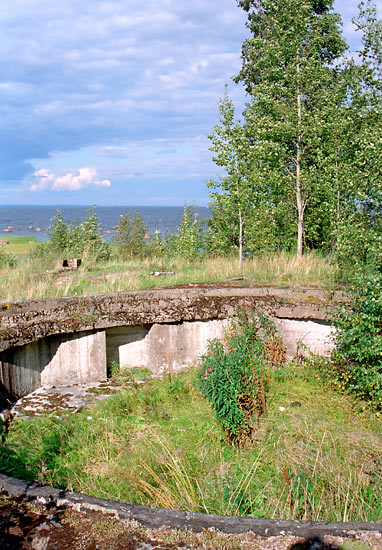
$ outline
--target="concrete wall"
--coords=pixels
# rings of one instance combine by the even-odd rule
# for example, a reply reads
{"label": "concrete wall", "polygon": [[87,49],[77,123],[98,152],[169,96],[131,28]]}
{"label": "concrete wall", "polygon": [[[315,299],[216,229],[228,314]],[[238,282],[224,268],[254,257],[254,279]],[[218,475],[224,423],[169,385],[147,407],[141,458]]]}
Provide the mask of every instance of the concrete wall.
{"label": "concrete wall", "polygon": [[[224,334],[224,328],[229,324],[229,320],[203,321],[187,322],[176,324],[155,324],[150,327],[146,326],[134,327],[120,327],[107,330],[107,362],[116,361],[122,366],[143,366],[152,370],[156,375],[170,368],[173,372],[187,365],[196,364],[201,355],[206,352],[208,341],[214,338],[222,338]],[[303,345],[299,350],[304,354],[311,352],[323,355],[328,354],[333,345],[330,338],[334,329],[329,325],[322,322],[282,319],[275,319],[276,326],[286,346],[288,358],[294,356],[301,341]]]}
{"label": "concrete wall", "polygon": [[151,369],[156,375],[170,368],[173,372],[187,365],[195,364],[202,354],[206,352],[208,341],[214,338],[222,338],[224,329],[230,321],[224,320],[186,322],[177,324],[155,324],[150,327],[145,326],[137,327],[120,327],[107,330],[107,361],[116,360],[122,366],[143,366]]}
{"label": "concrete wall", "polygon": [[332,306],[341,298],[340,294],[311,289],[263,288],[215,287],[199,287],[192,285],[192,287],[168,289],[155,289],[147,291],[121,292],[101,295],[55,298],[0,304],[0,352],[58,334],[66,334],[128,326],[135,327],[144,325],[177,323],[232,318],[244,309],[261,311],[272,317],[289,319],[314,320],[323,320],[327,319],[328,305]]}
{"label": "concrete wall", "polygon": [[330,351],[334,347],[334,343],[332,339],[335,329],[327,323],[309,320],[283,319],[275,319],[274,321],[277,329],[286,347],[287,356],[291,357],[295,355],[299,346],[299,352],[305,355],[310,352],[321,355],[328,355]]}
{"label": "concrete wall", "polygon": [[104,380],[106,376],[106,338],[105,331],[90,331],[76,334],[55,336],[43,339],[24,346],[12,349],[0,354],[0,383],[11,393],[17,397],[26,395],[41,386],[60,386],[78,384]]}
{"label": "concrete wall", "polygon": [[[188,322],[118,327],[96,331],[80,332],[76,334],[52,336],[21,347],[14,348],[0,354],[0,384],[17,398],[26,395],[40,386],[62,386],[100,381],[105,379],[107,375],[106,365],[116,360],[121,366],[145,366],[157,375],[169,369],[174,372],[188,365],[196,364],[200,357],[206,352],[208,341],[214,338],[222,338],[229,320],[209,320]],[[333,328],[321,321],[286,319],[275,319],[276,326],[287,348],[287,354],[290,358],[296,353],[299,342],[304,343],[303,353],[310,351],[323,355],[329,353],[334,344],[330,338],[333,332]]]}
{"label": "concrete wall", "polygon": [[18,396],[25,395],[41,385],[63,385],[98,381],[106,377],[106,362],[116,361],[121,365],[146,366],[158,373],[169,367],[174,370],[195,362],[205,352],[208,339],[222,336],[226,320],[235,317],[243,309],[262,311],[273,318],[286,343],[288,355],[294,355],[299,340],[316,353],[327,353],[332,345],[328,338],[331,330],[325,323],[328,305],[340,300],[340,294],[310,289],[220,287],[208,286],[114,293],[110,294],[38,300],[0,304],[0,384]]}

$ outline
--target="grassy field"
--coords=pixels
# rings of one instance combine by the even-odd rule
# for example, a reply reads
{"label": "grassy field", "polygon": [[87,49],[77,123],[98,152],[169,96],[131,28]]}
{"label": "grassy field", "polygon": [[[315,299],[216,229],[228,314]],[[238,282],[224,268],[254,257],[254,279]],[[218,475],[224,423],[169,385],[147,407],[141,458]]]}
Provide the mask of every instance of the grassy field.
{"label": "grassy field", "polygon": [[35,236],[12,236],[10,235],[3,238],[9,242],[5,245],[0,245],[0,251],[5,252],[3,253],[13,254],[20,258],[24,257],[31,253],[36,246],[38,245],[39,241]]}
{"label": "grassy field", "polygon": [[352,400],[321,384],[316,371],[312,368],[291,363],[270,372],[271,388],[268,403],[268,414],[259,421],[257,430],[250,444],[240,450],[228,444],[208,404],[195,386],[195,370],[159,380],[148,378],[144,384],[131,385],[131,373],[127,376],[130,386],[107,401],[77,415],[15,422],[0,449],[0,470],[8,474],[98,496],[164,507],[223,514],[235,514],[290,519],[306,519],[339,521],[356,520],[365,521],[382,520],[382,436],[378,417],[369,412],[356,413],[352,406]]}
{"label": "grassy field", "polygon": [[[225,281],[241,277],[242,286],[261,285],[333,288],[338,278],[338,267],[331,260],[314,253],[306,254],[301,260],[297,260],[294,255],[284,253],[261,255],[245,260],[240,270],[236,258],[199,258],[193,261],[178,257],[137,259],[122,261],[115,255],[108,262],[96,262],[91,258],[84,258],[81,268],[77,272],[58,273],[56,267],[59,256],[47,251],[37,255],[38,243],[27,237],[28,241],[17,239],[0,250],[7,250],[18,257],[18,264],[14,267],[3,267],[0,271],[0,301],[4,302],[44,297],[64,296],[144,289],[162,286],[212,281]],[[158,277],[151,274],[158,271],[165,272],[173,272],[173,274]]]}

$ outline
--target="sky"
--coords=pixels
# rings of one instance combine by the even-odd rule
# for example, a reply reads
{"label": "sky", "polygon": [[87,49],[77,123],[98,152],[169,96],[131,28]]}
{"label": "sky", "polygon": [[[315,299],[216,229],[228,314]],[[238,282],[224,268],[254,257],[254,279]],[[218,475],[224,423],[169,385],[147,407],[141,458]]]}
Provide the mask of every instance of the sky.
{"label": "sky", "polygon": [[[207,135],[218,120],[218,102],[224,93],[225,83],[240,115],[245,99],[242,86],[232,83],[232,77],[240,69],[240,47],[247,34],[245,13],[231,0],[106,0],[2,0],[0,11],[0,204],[53,205],[67,204],[108,205],[206,205],[209,198],[205,181],[218,175],[218,168],[213,164]],[[342,15],[345,37],[354,50],[360,43],[350,19],[357,14],[358,0],[335,0],[335,10]],[[382,6],[382,0],[377,0],[379,10]]]}

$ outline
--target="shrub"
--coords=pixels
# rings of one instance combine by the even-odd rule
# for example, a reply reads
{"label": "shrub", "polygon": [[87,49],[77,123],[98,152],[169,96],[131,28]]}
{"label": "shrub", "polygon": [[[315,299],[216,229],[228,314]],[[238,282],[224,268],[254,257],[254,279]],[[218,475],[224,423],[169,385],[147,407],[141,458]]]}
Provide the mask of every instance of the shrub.
{"label": "shrub", "polygon": [[166,244],[172,253],[190,260],[194,259],[203,251],[204,241],[203,227],[199,218],[193,207],[185,205],[182,221],[182,225],[177,234],[168,238]]}
{"label": "shrub", "polygon": [[254,428],[253,418],[266,414],[266,397],[267,385],[265,348],[257,333],[257,325],[255,321],[240,320],[227,331],[223,342],[215,339],[210,342],[208,348],[208,353],[202,357],[200,370],[198,376],[199,386],[204,396],[210,401],[219,421],[223,428],[229,441],[236,445],[241,446],[250,438]]}
{"label": "shrub", "polygon": [[101,230],[100,223],[94,211],[88,209],[88,216],[76,225],[71,223],[66,222],[60,211],[58,209],[56,216],[51,219],[52,225],[48,228],[48,233],[50,237],[50,245],[56,252],[63,252],[78,256],[88,254],[98,260],[107,260],[110,256],[110,246],[104,241],[100,232]]}
{"label": "shrub", "polygon": [[15,267],[17,264],[17,257],[12,254],[4,253],[4,252],[0,250],[0,269],[4,268],[5,267]]}
{"label": "shrub", "polygon": [[128,212],[119,222],[118,227],[118,234],[116,237],[116,241],[118,245],[120,255],[123,258],[143,257],[145,254],[145,235],[149,228],[144,224],[142,216],[136,212],[132,213]]}
{"label": "shrub", "polygon": [[341,306],[334,315],[333,323],[337,330],[336,337],[336,348],[332,355],[332,370],[331,375],[335,384],[349,391],[367,402],[372,407],[376,409],[382,409],[382,273],[376,270],[371,273],[364,273],[356,276],[348,292],[349,302]]}

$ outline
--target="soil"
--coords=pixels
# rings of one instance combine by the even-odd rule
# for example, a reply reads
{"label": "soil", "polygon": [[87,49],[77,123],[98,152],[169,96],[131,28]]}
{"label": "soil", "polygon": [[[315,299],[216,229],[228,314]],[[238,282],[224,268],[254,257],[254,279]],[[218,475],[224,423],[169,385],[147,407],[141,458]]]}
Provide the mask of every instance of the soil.
{"label": "soil", "polygon": [[110,515],[95,511],[81,513],[69,508],[58,508],[54,506],[42,506],[20,499],[7,497],[3,492],[0,496],[0,548],[4,550],[184,550],[192,549],[215,550],[334,550],[343,548],[347,550],[364,550],[371,549],[382,550],[382,535],[378,533],[368,533],[364,532],[354,533],[351,538],[333,537],[326,537],[322,540],[316,539],[308,540],[286,535],[264,538],[248,533],[240,535],[226,535],[213,530],[205,530],[200,535],[189,532],[173,531],[165,527],[153,530],[145,528],[134,521],[123,522]]}

